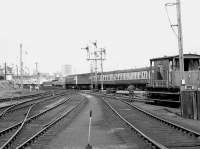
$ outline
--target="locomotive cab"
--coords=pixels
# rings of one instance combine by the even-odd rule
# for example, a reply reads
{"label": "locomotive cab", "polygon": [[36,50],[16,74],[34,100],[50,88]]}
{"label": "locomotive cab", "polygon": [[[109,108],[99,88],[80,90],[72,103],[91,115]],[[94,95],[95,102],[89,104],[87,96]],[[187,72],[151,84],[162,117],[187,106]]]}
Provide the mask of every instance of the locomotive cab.
{"label": "locomotive cab", "polygon": [[[166,56],[159,58],[150,59],[150,77],[149,84],[152,88],[172,90],[179,90],[179,89],[181,82],[179,66],[179,56],[177,55],[175,56]],[[184,54],[184,76],[186,88],[196,89],[200,87],[200,69],[199,71],[200,65],[200,55],[194,54]]]}

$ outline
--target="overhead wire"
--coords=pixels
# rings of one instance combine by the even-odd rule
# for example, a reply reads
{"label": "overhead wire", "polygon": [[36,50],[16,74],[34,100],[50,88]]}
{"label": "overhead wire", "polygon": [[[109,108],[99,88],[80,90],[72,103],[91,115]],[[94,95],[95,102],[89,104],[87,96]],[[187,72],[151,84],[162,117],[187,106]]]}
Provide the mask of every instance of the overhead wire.
{"label": "overhead wire", "polygon": [[169,6],[173,6],[177,4],[175,3],[166,3],[165,6],[165,8],[168,20],[170,24],[170,26],[175,36],[178,38],[178,36],[175,30],[174,31],[174,26],[179,26],[177,25],[173,25],[171,20],[169,14],[167,7]]}

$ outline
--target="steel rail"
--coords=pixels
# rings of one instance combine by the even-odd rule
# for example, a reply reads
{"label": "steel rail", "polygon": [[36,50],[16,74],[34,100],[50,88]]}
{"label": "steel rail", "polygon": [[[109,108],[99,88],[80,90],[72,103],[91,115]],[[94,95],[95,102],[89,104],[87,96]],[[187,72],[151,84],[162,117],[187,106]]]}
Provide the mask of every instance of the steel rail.
{"label": "steel rail", "polygon": [[22,129],[27,119],[31,109],[34,108],[32,107],[38,103],[35,104],[31,106],[26,114],[26,115],[23,121],[18,129],[9,139],[9,140],[6,141],[0,148],[1,149],[7,148],[10,147],[10,146],[15,139]]}
{"label": "steel rail", "polygon": [[[43,98],[47,98],[52,96],[50,94],[48,95],[47,93],[46,95],[41,97],[40,95],[40,97],[36,97],[30,100],[18,103],[11,105],[3,111],[0,113],[0,118],[4,116],[9,110],[17,106],[31,102],[35,101],[35,99],[37,103],[38,101],[36,100],[39,100]],[[27,106],[29,106],[35,103],[31,103],[28,105],[26,105],[22,107],[21,107],[17,109],[23,108]]]}
{"label": "steel rail", "polygon": [[176,129],[181,130],[195,136],[196,137],[200,138],[198,137],[200,137],[200,133],[193,130],[180,125],[175,123],[171,122],[170,121],[165,119],[152,114],[152,113],[149,112],[140,108],[137,106],[131,104],[125,101],[121,100],[119,101],[121,101],[140,111],[147,115],[152,117],[162,122],[163,123],[164,123],[171,126],[171,127],[178,128]]}
{"label": "steel rail", "polygon": [[81,104],[85,102],[85,100],[83,100],[80,102],[75,106],[71,108],[67,111],[61,114],[63,115],[60,116],[55,118],[48,123],[44,125],[42,129],[36,133],[30,138],[29,139],[18,146],[17,145],[16,149],[22,149],[26,147],[26,146],[31,144],[36,139],[51,127],[57,123],[59,121],[68,115],[73,111],[78,108]]}
{"label": "steel rail", "polygon": [[[165,119],[155,115],[147,111],[142,109],[135,105],[131,104],[128,102],[118,98],[119,100],[125,103],[138,110],[146,114],[147,115],[152,117],[162,122],[163,123],[164,123],[179,130],[183,130],[182,131],[195,136],[195,137],[200,138],[200,133],[191,129],[185,127],[178,124]],[[107,97],[110,98],[114,98],[112,97]],[[102,96],[106,97],[105,95]]]}
{"label": "steel rail", "polygon": [[[40,93],[40,94],[37,94],[37,96],[36,95],[34,96],[33,95],[28,96],[27,98],[31,98],[32,97],[32,98],[40,98],[41,96],[43,97],[44,96],[49,94],[48,92],[45,92],[45,93]],[[10,107],[17,104],[19,104],[19,103],[14,103],[15,104],[5,105],[5,106],[0,107],[0,109],[12,107]],[[8,102],[8,101],[12,101],[12,98],[10,100],[7,101],[1,101],[1,102]],[[23,103],[23,101],[21,102],[20,103]],[[24,101],[24,102],[27,102],[27,101]],[[24,99],[23,97],[22,99]],[[14,100],[16,100],[15,98]],[[20,98],[20,97],[19,97]],[[29,101],[29,100],[28,100]]]}
{"label": "steel rail", "polygon": [[[152,98],[142,98],[137,96],[134,100],[132,98],[132,101],[145,102],[153,102],[158,101],[168,103],[173,103],[178,104],[181,102],[179,101],[175,101],[168,99],[170,100],[165,99],[165,100],[156,99]],[[89,93],[91,94],[103,96],[106,97],[115,98],[119,99],[117,98],[124,98],[126,100],[130,100],[130,98],[128,97],[122,96],[110,95],[102,94],[104,95],[95,93]]]}
{"label": "steel rail", "polygon": [[103,99],[102,99],[107,106],[121,119],[130,127],[132,127],[130,128],[135,130],[135,132],[136,132],[146,140],[153,146],[157,149],[168,149],[167,147],[163,145],[152,139],[146,135],[134,126],[127,120],[121,115],[117,112],[118,111],[114,109],[116,108],[114,108],[107,102]]}
{"label": "steel rail", "polygon": [[[25,121],[29,121],[40,116],[40,115],[44,114],[49,111],[61,105],[62,104],[63,104],[68,101],[70,101],[68,100],[72,97],[68,97],[68,98],[64,100],[64,101],[59,103],[54,106],[47,109],[41,112],[36,114],[31,117],[30,117]],[[0,136],[1,136],[7,132],[8,132],[20,126],[23,122],[23,121],[19,122],[18,123],[11,126],[1,131],[0,132]],[[55,97],[50,97],[53,98]]]}
{"label": "steel rail", "polygon": [[26,123],[27,122],[29,121],[27,120],[30,112],[32,108],[38,104],[39,103],[43,101],[39,101],[35,103],[30,104],[33,106],[31,106],[26,114],[26,115],[23,121],[18,129],[9,139],[9,140],[6,141],[0,148],[0,149],[7,148],[10,146],[17,136],[21,131]]}

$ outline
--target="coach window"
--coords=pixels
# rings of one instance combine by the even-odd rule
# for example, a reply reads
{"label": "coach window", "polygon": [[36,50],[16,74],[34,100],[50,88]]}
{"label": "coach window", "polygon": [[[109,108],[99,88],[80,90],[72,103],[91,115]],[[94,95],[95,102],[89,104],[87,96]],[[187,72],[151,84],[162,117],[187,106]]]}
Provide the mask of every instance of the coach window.
{"label": "coach window", "polygon": [[110,80],[113,81],[114,75],[112,74],[111,73]]}
{"label": "coach window", "polygon": [[135,79],[135,72],[133,72],[132,75],[132,79]]}
{"label": "coach window", "polygon": [[147,72],[145,70],[144,75],[145,80],[147,77]]}
{"label": "coach window", "polygon": [[124,80],[127,80],[127,73],[124,73]]}
{"label": "coach window", "polygon": [[129,73],[129,79],[133,79],[133,73]]}
{"label": "coach window", "polygon": [[128,73],[128,80],[132,79],[131,74],[132,73]]}
{"label": "coach window", "polygon": [[118,75],[116,73],[114,76],[114,80],[118,80]]}
{"label": "coach window", "polygon": [[116,80],[119,80],[119,74],[116,74],[117,78]]}
{"label": "coach window", "polygon": [[146,77],[147,75],[146,74],[146,70],[144,73],[144,79],[148,78]]}
{"label": "coach window", "polygon": [[128,74],[127,72],[127,80],[130,80],[130,76],[131,77],[129,72]]}
{"label": "coach window", "polygon": [[121,74],[118,74],[119,80],[121,80],[122,76],[121,78]]}
{"label": "coach window", "polygon": [[131,73],[130,74],[132,81],[134,78],[134,72],[133,72]]}

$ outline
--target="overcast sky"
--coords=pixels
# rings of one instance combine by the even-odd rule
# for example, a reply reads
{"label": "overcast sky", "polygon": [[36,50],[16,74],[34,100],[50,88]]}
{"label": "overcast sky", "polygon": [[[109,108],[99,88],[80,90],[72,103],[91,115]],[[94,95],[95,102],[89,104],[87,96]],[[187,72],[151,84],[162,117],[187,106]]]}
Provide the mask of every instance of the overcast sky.
{"label": "overcast sky", "polygon": [[[98,40],[98,47],[105,47],[107,51],[106,60],[104,63],[104,70],[113,70],[149,66],[149,58],[178,54],[177,39],[171,30],[164,6],[168,2],[176,2],[171,0],[82,0],[0,0],[0,63],[6,61],[9,63],[19,64],[19,44],[23,42],[23,50],[28,52],[24,57],[25,65],[33,69],[35,61],[39,63],[39,70],[42,72],[51,72],[60,71],[62,64],[72,64],[74,73],[90,72],[89,64],[86,60],[86,51],[80,49],[84,47],[91,41]],[[184,53],[193,52],[200,54],[200,22],[199,18],[200,10],[200,0],[182,0],[182,17],[183,29]],[[176,23],[176,17],[175,6],[169,9],[169,14],[175,25]]]}

